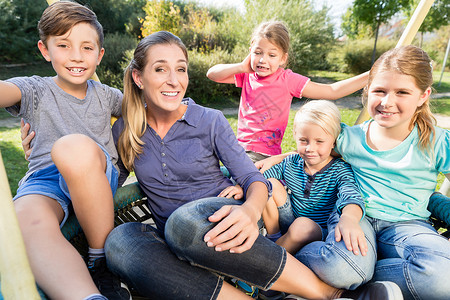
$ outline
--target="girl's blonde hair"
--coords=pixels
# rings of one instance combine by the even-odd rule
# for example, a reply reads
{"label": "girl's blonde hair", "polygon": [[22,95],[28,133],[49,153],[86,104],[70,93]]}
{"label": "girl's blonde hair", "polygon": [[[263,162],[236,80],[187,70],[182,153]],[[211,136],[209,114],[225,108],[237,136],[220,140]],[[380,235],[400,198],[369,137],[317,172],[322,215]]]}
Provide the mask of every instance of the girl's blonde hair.
{"label": "girl's blonde hair", "polygon": [[163,31],[159,31],[148,36],[141,40],[135,49],[133,59],[125,70],[124,79],[124,91],[122,107],[122,115],[124,123],[124,128],[118,140],[118,151],[124,165],[129,171],[134,170],[134,162],[137,156],[142,153],[144,143],[141,139],[145,132],[147,127],[146,112],[146,107],[143,95],[143,91],[137,86],[132,77],[133,69],[142,73],[147,65],[147,54],[153,46],[164,44],[178,46],[184,53],[186,60],[188,60],[188,54],[186,48],[181,39],[169,32]]}
{"label": "girl's blonde hair", "polygon": [[323,129],[327,133],[335,139],[339,136],[341,129],[341,117],[340,112],[338,108],[335,104],[330,101],[324,100],[314,100],[306,103],[298,110],[295,116],[294,121],[294,135],[297,127],[306,124],[312,124],[317,125]]}
{"label": "girl's blonde hair", "polygon": [[285,54],[289,54],[290,40],[289,31],[287,27],[283,22],[279,21],[267,21],[269,22],[264,22],[259,25],[254,31],[252,35],[250,44],[252,45],[258,39],[264,38],[268,40],[273,44],[279,47]]}
{"label": "girl's blonde hair", "polygon": [[[370,70],[368,84],[364,89],[363,98],[363,105],[367,104],[367,97],[368,90],[375,76],[381,72],[390,71],[394,71],[404,75],[411,76],[414,80],[416,87],[420,89],[422,93],[432,86],[433,81],[432,72],[432,65],[431,60],[427,53],[419,47],[409,45],[389,50],[379,57]],[[409,130],[412,130],[416,124],[419,132],[419,148],[423,151],[429,151],[434,143],[434,125],[436,125],[436,121],[430,109],[429,97],[421,106],[417,108],[413,116],[409,125]]]}

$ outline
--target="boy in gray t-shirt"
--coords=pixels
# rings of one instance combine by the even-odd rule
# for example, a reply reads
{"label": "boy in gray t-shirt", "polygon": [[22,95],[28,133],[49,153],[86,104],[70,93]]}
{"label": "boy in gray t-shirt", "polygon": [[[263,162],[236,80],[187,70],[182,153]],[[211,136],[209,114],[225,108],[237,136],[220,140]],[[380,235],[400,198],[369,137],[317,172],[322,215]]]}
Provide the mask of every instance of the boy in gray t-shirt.
{"label": "boy in gray t-shirt", "polygon": [[[14,78],[0,82],[0,107],[5,107],[13,115],[22,117],[36,134],[32,142],[33,150],[29,158],[29,169],[19,185],[14,201],[15,208],[33,273],[38,284],[51,299],[129,299],[129,292],[120,287],[120,281],[107,270],[103,247],[107,236],[114,226],[113,195],[117,188],[118,172],[116,166],[118,156],[113,141],[110,125],[110,116],[121,116],[122,93],[118,90],[89,79],[94,73],[104,54],[102,28],[93,12],[87,8],[74,2],[61,1],[53,4],[44,11],[38,26],[40,37],[38,47],[45,59],[51,62],[57,76],[43,78],[38,76]],[[79,254],[65,239],[60,230],[67,218],[71,204],[89,243],[88,269]]]}

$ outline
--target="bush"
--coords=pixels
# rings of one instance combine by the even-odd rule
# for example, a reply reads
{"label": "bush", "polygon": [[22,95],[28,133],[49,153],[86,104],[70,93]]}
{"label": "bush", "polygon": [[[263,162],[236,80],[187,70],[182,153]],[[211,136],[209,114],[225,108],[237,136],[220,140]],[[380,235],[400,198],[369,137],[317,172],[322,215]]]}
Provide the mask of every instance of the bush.
{"label": "bush", "polygon": [[[214,65],[221,63],[235,63],[243,60],[247,54],[248,50],[244,47],[239,50],[237,49],[231,54],[220,49],[211,51],[207,54],[193,50],[189,51],[189,84],[186,96],[190,97],[200,104],[217,107],[217,104],[222,105],[237,105],[239,102],[241,89],[232,84],[216,83],[207,78],[206,75],[208,69]],[[242,53],[239,55],[236,53]]]}
{"label": "bush", "polygon": [[[332,70],[340,72],[359,74],[370,70],[372,62],[372,56],[374,41],[372,40],[351,40],[339,45],[335,47],[335,51],[330,52],[327,58]],[[390,49],[395,47],[396,42],[384,39],[379,39],[377,43],[376,55],[375,60],[383,53]]]}
{"label": "bush", "polygon": [[128,34],[115,33],[106,35],[104,42],[105,53],[101,63],[97,68],[97,72],[101,82],[113,87],[119,88],[121,91],[123,88],[123,73],[124,69],[130,60],[126,55],[126,51],[129,50],[134,51],[137,44],[137,40]]}

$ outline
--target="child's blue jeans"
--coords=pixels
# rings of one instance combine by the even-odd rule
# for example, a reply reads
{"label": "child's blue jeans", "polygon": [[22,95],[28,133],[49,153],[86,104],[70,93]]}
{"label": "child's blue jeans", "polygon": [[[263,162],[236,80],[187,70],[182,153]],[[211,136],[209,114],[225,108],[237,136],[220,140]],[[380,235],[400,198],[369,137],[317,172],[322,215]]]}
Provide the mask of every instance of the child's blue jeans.
{"label": "child's blue jeans", "polygon": [[450,242],[438,234],[431,224],[425,221],[417,220],[398,222],[391,222],[365,217],[360,223],[365,234],[369,249],[368,253],[365,257],[354,255],[346,249],[342,241],[338,243],[334,241],[334,229],[339,219],[337,214],[331,216],[328,222],[329,233],[325,242],[313,242],[302,249],[294,256],[309,267],[323,280],[333,286],[351,289],[370,280],[375,281],[391,281],[396,283],[401,289],[405,300],[412,299],[450,299],[450,286],[448,282],[450,275]]}

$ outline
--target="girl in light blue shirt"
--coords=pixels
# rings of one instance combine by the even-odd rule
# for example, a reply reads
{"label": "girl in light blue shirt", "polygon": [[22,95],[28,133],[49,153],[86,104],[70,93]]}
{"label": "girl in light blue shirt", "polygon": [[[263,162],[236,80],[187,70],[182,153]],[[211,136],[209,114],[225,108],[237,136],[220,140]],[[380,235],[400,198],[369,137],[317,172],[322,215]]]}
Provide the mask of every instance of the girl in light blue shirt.
{"label": "girl in light blue shirt", "polygon": [[361,188],[365,202],[367,219],[372,225],[378,248],[378,260],[375,267],[374,280],[388,280],[396,282],[402,290],[405,299],[448,299],[450,292],[450,286],[442,280],[450,277],[450,243],[436,232],[429,222],[428,200],[436,188],[437,175],[441,172],[450,179],[450,131],[436,127],[429,105],[432,81],[432,71],[431,62],[427,54],[419,48],[412,46],[406,46],[389,51],[379,58],[372,68],[364,95],[364,102],[372,119],[358,126],[350,127],[344,126],[337,142],[337,150],[353,167],[356,179]]}

